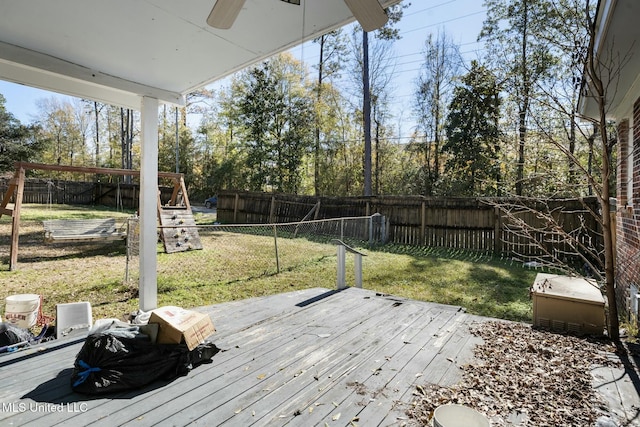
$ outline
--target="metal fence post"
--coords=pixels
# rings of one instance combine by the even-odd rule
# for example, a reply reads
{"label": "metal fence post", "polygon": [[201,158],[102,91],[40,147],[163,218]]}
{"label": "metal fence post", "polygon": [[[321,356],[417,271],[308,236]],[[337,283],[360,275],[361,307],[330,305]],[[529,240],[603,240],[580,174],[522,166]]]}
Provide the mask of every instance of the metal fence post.
{"label": "metal fence post", "polygon": [[337,290],[344,289],[346,286],[346,248],[342,245],[337,245]]}
{"label": "metal fence post", "polygon": [[275,251],[276,265],[276,269],[278,274],[280,273],[279,256],[278,249],[277,232],[277,228],[276,224],[273,225],[274,237]]}
{"label": "metal fence post", "polygon": [[355,268],[355,283],[356,287],[361,289],[362,287],[362,255],[358,253],[359,254],[355,254],[355,260],[354,258]]}

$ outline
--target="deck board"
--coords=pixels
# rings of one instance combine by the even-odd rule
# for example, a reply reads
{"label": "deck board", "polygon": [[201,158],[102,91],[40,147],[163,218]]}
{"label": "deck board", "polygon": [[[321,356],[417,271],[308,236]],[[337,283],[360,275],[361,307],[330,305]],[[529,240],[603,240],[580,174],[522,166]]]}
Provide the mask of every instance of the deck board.
{"label": "deck board", "polygon": [[[404,322],[417,320],[423,315],[417,309],[413,312],[406,311],[399,315],[389,316],[389,311],[369,322],[364,322],[351,329],[330,347],[322,349],[322,360],[305,360],[303,364],[292,366],[287,373],[306,377],[287,382],[287,387],[282,387],[268,399],[261,399],[258,403],[233,419],[245,424],[268,410],[268,415],[259,421],[267,424],[294,417],[294,413],[300,413],[297,417],[304,418],[308,425],[313,425],[313,418],[323,412],[321,406],[308,421],[303,413],[318,402],[324,402],[328,405],[334,402],[340,402],[346,382],[358,372],[375,372],[379,361],[373,360],[378,354],[378,350],[387,344],[390,338],[400,335],[405,328]],[[390,323],[395,322],[395,326],[382,333],[376,332]]]}
{"label": "deck board", "polygon": [[0,419],[1,425],[87,425],[112,427],[122,425],[183,425],[276,426],[351,425],[382,426],[402,424],[406,419],[405,413],[417,384],[432,383],[449,386],[460,380],[462,365],[473,361],[473,348],[480,340],[469,332],[470,325],[487,319],[467,314],[461,308],[403,299],[354,288],[341,291],[314,288],[289,293],[197,308],[211,316],[218,331],[210,338],[222,351],[187,375],[168,382],[158,381],[142,389],[95,397],[74,393],[70,386],[71,369],[83,340],[44,344],[42,348],[0,357],[0,397],[3,403]]}
{"label": "deck board", "polygon": [[[336,353],[343,355],[354,354],[365,351],[370,341],[362,330],[374,327],[386,321],[383,316],[385,312],[383,305],[377,304],[362,314],[355,308],[341,314],[334,311],[340,306],[335,306],[333,312],[328,312],[317,323],[305,316],[306,327],[297,332],[294,347],[304,349],[293,354],[289,348],[278,349],[277,359],[267,359],[257,366],[250,366],[250,374],[242,378],[243,382],[248,388],[241,391],[243,395],[209,411],[198,421],[206,424],[213,420],[220,422],[226,419],[223,414],[233,414],[233,424],[238,423],[246,414],[256,412],[256,420],[264,416],[264,402],[269,407],[283,401],[274,390],[277,386],[294,378],[293,384],[297,385],[311,377],[311,367],[324,377],[322,365],[329,364],[329,378],[338,377],[337,371],[348,369],[349,357],[335,358]],[[292,408],[288,413],[277,416],[291,417],[298,408]],[[174,418],[188,416],[189,409],[175,415]],[[255,409],[250,405],[259,401],[262,405]],[[210,402],[202,400],[200,404],[210,407]],[[265,376],[263,380],[257,381],[255,379]],[[304,371],[304,375],[298,375]]]}
{"label": "deck board", "polygon": [[[233,414],[240,408],[247,406],[250,400],[259,398],[262,389],[268,388],[284,374],[283,370],[302,357],[298,349],[303,348],[305,353],[313,354],[315,358],[321,353],[317,350],[325,343],[317,335],[330,329],[342,332],[348,327],[350,321],[356,321],[360,316],[355,309],[355,305],[348,304],[339,308],[337,316],[327,316],[324,310],[311,310],[303,316],[292,317],[285,315],[279,317],[280,321],[274,324],[274,319],[261,323],[255,332],[247,330],[245,336],[248,340],[239,340],[237,348],[224,340],[216,345],[232,349],[222,355],[230,359],[219,366],[206,367],[224,372],[237,372],[232,381],[228,381],[228,376],[222,376],[207,382],[206,387],[199,384],[195,388],[190,383],[184,394],[168,403],[170,418],[161,421],[170,422],[174,419],[196,419],[198,415],[214,410],[213,416],[220,422],[226,414]],[[160,421],[167,408],[163,408],[163,413],[148,414],[150,422]],[[324,325],[319,332],[312,326],[317,324]],[[368,314],[375,317],[376,310]]]}
{"label": "deck board", "polygon": [[[354,370],[335,387],[320,401],[321,405],[314,409],[307,417],[304,413],[300,418],[301,424],[313,425],[325,419],[332,419],[340,413],[340,419],[348,421],[360,415],[365,407],[370,408],[378,407],[382,399],[389,400],[392,390],[386,388],[387,383],[400,374],[407,368],[407,360],[403,356],[414,357],[417,349],[415,343],[422,337],[409,327],[418,328],[427,339],[454,316],[454,312],[448,313],[437,320],[431,320],[432,316],[431,312],[426,312],[422,318],[408,326],[386,343],[379,351],[371,352],[366,363],[362,365],[360,369]],[[411,376],[415,377],[415,372],[411,372]],[[333,403],[340,403],[337,407]]]}

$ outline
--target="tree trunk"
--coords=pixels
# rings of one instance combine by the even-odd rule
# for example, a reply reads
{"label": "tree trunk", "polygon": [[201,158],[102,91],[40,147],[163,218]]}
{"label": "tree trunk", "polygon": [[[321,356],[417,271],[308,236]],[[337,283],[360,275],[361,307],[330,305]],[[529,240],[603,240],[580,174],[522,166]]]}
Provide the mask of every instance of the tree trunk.
{"label": "tree trunk", "polygon": [[605,268],[605,289],[608,306],[608,329],[609,337],[615,341],[619,340],[619,324],[615,284],[615,263],[613,241],[613,233],[616,231],[611,229],[610,194],[611,166],[608,133],[606,128],[607,118],[606,91],[599,67],[596,63],[595,34],[595,23],[590,21],[589,28],[591,37],[589,43],[586,72],[590,82],[594,97],[598,100],[598,130],[600,134],[602,157],[602,167],[601,171],[602,191],[598,194],[601,210],[602,227],[604,246]]}
{"label": "tree trunk", "polygon": [[369,68],[368,33],[363,30],[363,117],[364,139],[364,196],[372,196],[372,179],[371,144],[371,100],[369,82]]}
{"label": "tree trunk", "polygon": [[518,153],[516,180],[515,186],[518,197],[523,195],[524,170],[525,158],[525,145],[527,130],[526,124],[529,100],[529,81],[527,67],[527,42],[528,20],[528,5],[527,0],[523,0],[523,21],[521,63],[522,83],[522,90],[519,101],[519,130]]}
{"label": "tree trunk", "polygon": [[381,175],[379,158],[380,156],[380,123],[374,119],[375,121],[375,160],[373,168],[375,172],[375,181],[374,194],[380,194],[380,175]]}
{"label": "tree trunk", "polygon": [[[320,120],[318,108],[316,108],[315,138],[314,157],[314,193],[316,197],[320,196],[319,182],[320,178],[320,173],[319,169],[320,161]],[[321,99],[323,76],[324,46],[326,35],[323,35],[320,40],[320,58],[318,64],[318,84],[316,98],[317,104],[320,104]]]}
{"label": "tree trunk", "polygon": [[99,146],[100,146],[99,135],[99,114],[98,103],[94,101],[95,126],[95,166],[97,167],[101,167],[100,162],[99,155],[100,151]]}

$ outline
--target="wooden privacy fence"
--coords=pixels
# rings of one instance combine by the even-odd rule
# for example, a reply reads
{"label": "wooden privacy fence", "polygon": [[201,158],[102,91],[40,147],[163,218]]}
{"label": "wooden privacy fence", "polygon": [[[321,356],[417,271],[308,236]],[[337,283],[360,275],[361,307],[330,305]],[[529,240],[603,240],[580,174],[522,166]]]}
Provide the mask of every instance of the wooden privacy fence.
{"label": "wooden privacy fence", "polygon": [[[217,218],[220,223],[247,223],[245,224],[292,222],[303,220],[366,216],[378,213],[386,217],[386,241],[390,243],[487,252],[505,256],[516,256],[524,259],[540,256],[546,250],[553,252],[564,251],[567,243],[560,234],[545,231],[546,225],[544,219],[534,209],[544,209],[552,211],[564,230],[588,245],[599,248],[602,244],[599,222],[588,211],[599,212],[599,206],[596,199],[545,201],[544,208],[536,201],[526,202],[527,207],[506,215],[500,207],[517,206],[524,202],[510,199],[452,198],[432,198],[417,196],[385,196],[340,198],[303,196],[249,192],[239,192],[223,191],[218,194]],[[510,218],[517,218],[529,226],[526,233],[522,233]],[[524,234],[528,234],[544,244],[546,248],[536,247]]]}
{"label": "wooden privacy fence", "polygon": [[[107,182],[91,182],[56,180],[29,178],[25,180],[23,199],[23,203],[48,204],[97,205],[135,209],[139,207],[139,184],[130,184]],[[164,203],[171,198],[174,187],[160,186],[161,199]],[[4,198],[9,186],[10,178],[0,178],[0,199]]]}

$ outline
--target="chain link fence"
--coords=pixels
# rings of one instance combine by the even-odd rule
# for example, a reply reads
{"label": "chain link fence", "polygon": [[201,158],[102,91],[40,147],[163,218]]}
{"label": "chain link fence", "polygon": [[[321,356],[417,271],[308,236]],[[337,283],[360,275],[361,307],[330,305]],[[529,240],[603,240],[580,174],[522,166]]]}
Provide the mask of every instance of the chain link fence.
{"label": "chain link fence", "polygon": [[[386,236],[386,222],[382,215],[376,214],[371,216],[342,218],[287,223],[242,225],[202,224],[195,225],[203,249],[168,254],[163,251],[161,241],[158,246],[158,288],[171,287],[173,283],[188,281],[193,284],[228,283],[249,280],[293,270],[301,266],[321,261],[327,258],[336,258],[335,239],[356,247],[370,247],[384,243]],[[124,280],[131,288],[137,285],[139,277],[139,235],[138,218],[131,218],[128,222],[128,232]],[[184,224],[178,227],[184,229]]]}

